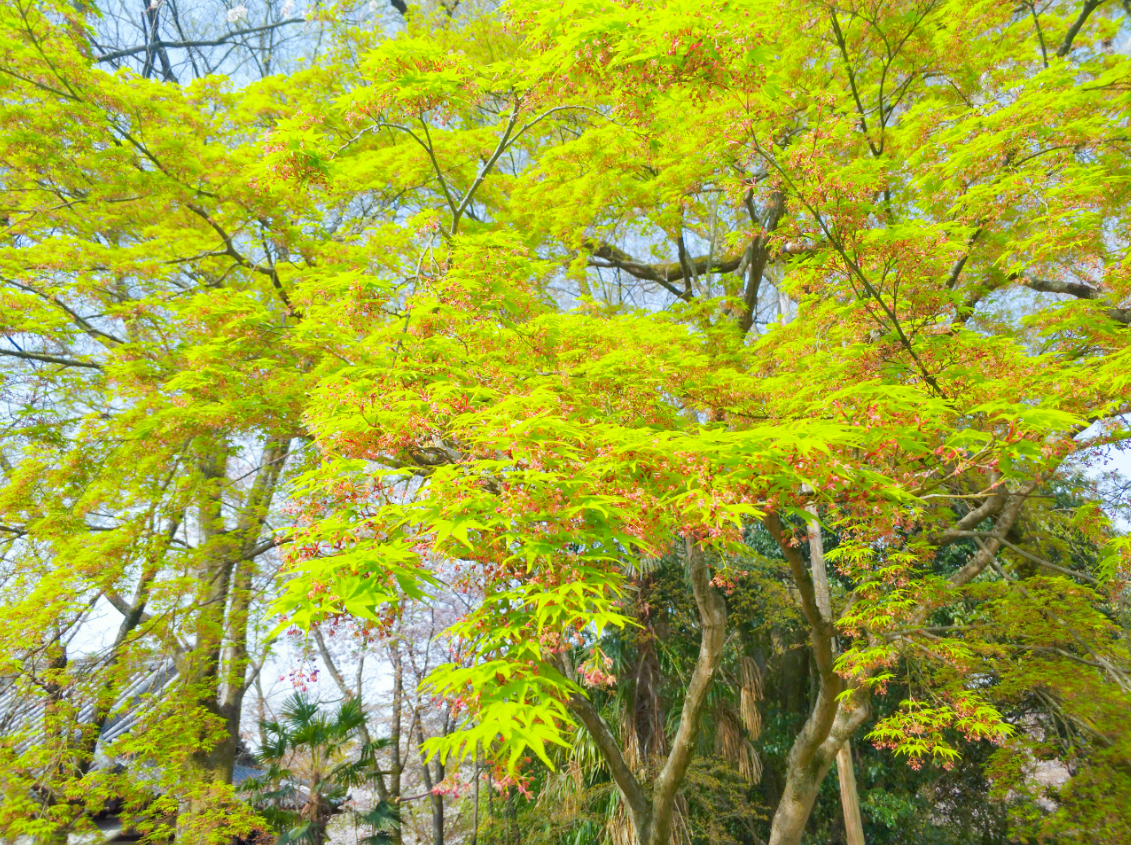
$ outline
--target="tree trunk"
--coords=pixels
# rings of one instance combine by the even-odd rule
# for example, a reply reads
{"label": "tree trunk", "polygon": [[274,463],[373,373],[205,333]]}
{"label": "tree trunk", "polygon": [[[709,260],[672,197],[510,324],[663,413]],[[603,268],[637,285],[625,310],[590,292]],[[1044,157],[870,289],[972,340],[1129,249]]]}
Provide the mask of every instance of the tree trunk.
{"label": "tree trunk", "polygon": [[[237,738],[231,736],[231,713],[225,713],[219,699],[225,629],[225,614],[238,545],[226,528],[223,512],[223,497],[229,448],[226,442],[211,442],[202,445],[197,467],[201,478],[197,507],[200,564],[198,575],[200,586],[197,602],[193,649],[178,666],[179,674],[200,708],[210,716],[223,721],[225,728],[225,738],[212,747],[195,751],[192,755],[190,781],[229,783],[232,776]],[[189,803],[185,832],[191,829],[191,817],[208,810],[194,800]]]}
{"label": "tree trunk", "polygon": [[690,579],[700,621],[700,653],[685,695],[680,721],[666,762],[653,787],[651,823],[638,833],[643,845],[669,845],[675,800],[693,756],[702,716],[715,674],[721,661],[726,633],[727,610],[725,600],[713,586],[702,546],[689,538],[686,544]]}
{"label": "tree trunk", "polygon": [[[853,704],[854,709],[836,701],[844,685],[833,668],[835,627],[821,615],[813,578],[776,513],[769,513],[763,523],[776,541],[788,563],[801,597],[802,610],[809,624],[812,648],[820,682],[815,703],[789,754],[785,789],[773,819],[769,845],[799,845],[821,783],[833,761],[853,733],[870,714],[867,697]],[[947,580],[953,587],[962,587],[989,566],[1004,543],[1004,537],[1016,522],[1027,499],[1041,483],[1038,478],[1013,494],[1003,491],[966,515],[933,542],[939,545],[962,536],[986,518],[996,517],[994,529],[986,535],[978,552]],[[919,625],[930,615],[931,607],[925,604],[913,617]]]}
{"label": "tree trunk", "polygon": [[[794,759],[796,755],[791,751],[787,768],[786,786],[773,818],[768,845],[800,845],[809,817],[823,781],[831,764],[831,760],[822,764],[815,761],[809,765],[805,765]],[[795,742],[794,750],[798,749]]]}
{"label": "tree trunk", "polygon": [[[230,531],[224,516],[224,494],[228,491],[227,464],[231,446],[223,440],[201,443],[198,464],[201,480],[197,506],[200,559],[198,577],[201,585],[194,628],[195,640],[191,652],[178,659],[178,671],[200,709],[223,724],[222,738],[212,747],[197,749],[189,762],[186,785],[203,790],[205,784],[231,784],[238,749],[242,704],[248,685],[247,625],[249,618],[255,557],[265,549],[259,541],[287,452],[289,438],[268,438],[262,456],[263,464],[239,512],[235,529]],[[190,798],[183,807],[178,822],[178,842],[191,843],[197,838],[193,829],[213,811],[208,799]]]}
{"label": "tree trunk", "polygon": [[473,812],[471,845],[478,845],[480,802],[480,777],[479,754],[478,743],[477,745],[474,756],[473,769],[474,784],[473,793]]}
{"label": "tree trunk", "polygon": [[445,820],[443,800],[443,796],[439,795],[431,795],[433,830],[433,845],[444,845],[444,826]]}
{"label": "tree trunk", "polygon": [[[850,742],[847,739],[836,755],[839,786],[846,833],[846,845],[864,845],[862,818],[854,773]],[[823,539],[815,505],[811,504],[806,509],[815,517],[807,523],[810,559],[817,604],[823,618],[831,623],[833,622],[826,564],[823,548]],[[833,649],[835,654],[836,646],[834,638]]]}
{"label": "tree trunk", "polygon": [[840,790],[844,812],[847,845],[865,845],[864,833],[851,748],[851,740],[847,740],[838,752],[836,760]]}
{"label": "tree trunk", "polygon": [[[344,697],[363,699],[362,678],[360,664],[355,688],[349,686],[333,658],[326,644],[321,628],[316,623],[311,629],[324,664]],[[385,780],[385,772],[377,770],[372,777],[380,800],[395,808],[399,808],[399,776],[395,785],[395,791],[391,791]],[[401,845],[402,835],[399,820],[388,833],[390,845]],[[366,746],[371,746],[373,740],[367,722],[363,722],[359,731],[360,738]],[[399,728],[397,728],[391,741],[394,745],[399,746]],[[394,759],[394,766],[399,765],[398,761]]]}
{"label": "tree trunk", "polygon": [[793,541],[793,534],[785,528],[776,513],[769,513],[763,522],[785,556],[800,595],[803,614],[809,624],[811,647],[817,671],[817,691],[811,711],[793,744],[787,759],[786,784],[772,823],[770,845],[798,845],[821,784],[837,753],[845,741],[867,716],[867,707],[858,703],[852,710],[837,700],[843,690],[843,681],[835,670],[834,627],[818,605],[818,589],[814,578]]}
{"label": "tree trunk", "polygon": [[[45,736],[49,736],[65,748],[73,731],[66,714],[64,705],[65,675],[69,661],[66,644],[57,628],[54,638],[45,649],[48,659],[42,686],[47,695],[43,713],[43,725]],[[42,838],[46,845],[66,845],[68,838],[67,826],[57,826]],[[60,803],[60,797],[55,792],[47,792],[45,804],[52,808]],[[62,769],[66,764],[61,761],[57,765]]]}
{"label": "tree trunk", "polygon": [[425,740],[421,715],[418,708],[415,714],[418,742],[418,747],[425,789],[430,793],[429,797],[431,808],[433,835],[433,845],[444,845],[444,811],[443,796],[434,792],[433,788],[441,783],[445,776],[445,769],[437,757],[436,764],[436,774],[433,778],[423,747]]}
{"label": "tree trunk", "polygon": [[[589,700],[581,694],[571,695],[570,708],[593,738],[625,803],[627,814],[640,845],[669,845],[675,801],[694,753],[703,711],[723,653],[727,616],[725,600],[711,584],[710,572],[701,544],[689,538],[686,542],[689,575],[699,615],[701,641],[699,656],[685,695],[680,721],[665,763],[656,779],[649,797],[626,760],[612,731]],[[563,665],[567,677],[573,674],[570,668]]]}
{"label": "tree trunk", "polygon": [[516,809],[516,788],[512,785],[508,790],[505,812],[506,818],[507,845],[520,845],[520,837],[516,821],[517,810]]}

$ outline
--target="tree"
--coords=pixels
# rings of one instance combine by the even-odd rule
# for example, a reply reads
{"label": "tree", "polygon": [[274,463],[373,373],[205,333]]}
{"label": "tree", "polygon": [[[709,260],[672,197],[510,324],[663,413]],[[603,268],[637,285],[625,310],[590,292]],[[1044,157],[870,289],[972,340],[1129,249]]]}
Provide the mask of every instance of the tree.
{"label": "tree", "polygon": [[[186,840],[246,832],[254,822],[230,788],[244,694],[262,667],[270,641],[260,598],[274,576],[272,513],[299,425],[295,373],[304,365],[270,340],[287,317],[265,253],[248,259],[257,246],[235,231],[270,208],[221,211],[220,194],[232,199],[243,190],[227,180],[242,167],[230,143],[242,130],[221,128],[196,97],[220,104],[229,96],[205,85],[192,92],[92,68],[83,15],[64,11],[49,19],[37,6],[16,3],[1,9],[5,226],[2,249],[4,388],[8,396],[2,457],[5,554],[4,671],[26,698],[59,704],[55,746],[47,756],[17,740],[5,752],[4,834],[50,829],[60,836],[84,819],[87,802],[123,795],[155,836],[172,824]],[[145,730],[120,739],[112,752],[127,758],[161,758],[166,792],[154,803],[151,772],[110,773],[95,766],[96,740],[115,715],[108,708],[153,661],[173,660],[179,681],[151,711]],[[74,646],[98,631],[100,613],[121,619],[110,642],[87,649],[87,660],[75,661]],[[14,797],[30,793],[42,798],[34,812]]]}
{"label": "tree", "polygon": [[[244,5],[168,2],[132,7],[111,3],[48,9],[18,2],[3,9],[5,157],[4,269],[5,387],[11,397],[0,464],[5,476],[3,536],[8,547],[5,625],[14,635],[3,649],[24,698],[45,698],[73,709],[63,721],[83,735],[44,764],[17,754],[9,763],[35,788],[60,826],[81,823],[83,798],[91,794],[96,739],[114,715],[107,708],[153,660],[175,659],[181,695],[207,713],[207,720],[188,719],[197,744],[177,750],[191,776],[174,776],[183,802],[201,804],[201,829],[225,828],[205,807],[227,800],[245,693],[267,658],[267,629],[258,601],[277,565],[270,521],[293,442],[303,433],[293,403],[266,372],[278,363],[288,375],[295,361],[272,360],[268,340],[281,314],[278,289],[269,296],[230,277],[233,271],[271,276],[275,260],[242,235],[243,212],[224,220],[212,202],[237,195],[207,188],[209,178],[224,182],[242,166],[230,158],[233,138],[195,98],[174,87],[149,85],[144,79],[188,82],[220,71],[243,81],[275,72],[316,51],[332,19],[284,3],[250,11]],[[197,295],[210,301],[221,324],[238,312],[257,326],[242,354],[225,345],[234,338],[198,322],[199,334],[182,323]],[[121,616],[116,637],[92,660],[78,660],[67,640],[82,642],[107,623],[99,615]],[[210,410],[193,422],[189,396],[205,384]],[[123,87],[105,70],[135,69]],[[194,131],[200,144],[184,146],[181,131]],[[163,749],[182,730],[178,727],[155,744]],[[14,809],[13,824],[38,824]],[[143,753],[152,753],[151,736],[139,741]],[[342,7],[346,21],[359,11]]]}
{"label": "tree", "polygon": [[[454,792],[456,798],[464,775],[459,769],[449,770],[440,760],[426,760],[422,747],[429,737],[446,735],[453,727],[454,715],[446,708],[437,709],[421,683],[435,666],[460,657],[458,647],[442,639],[444,631],[467,610],[467,596],[435,593],[426,607],[407,601],[395,609],[395,621],[385,629],[375,629],[371,624],[316,626],[311,632],[317,653],[338,691],[345,697],[366,702],[370,718],[359,734],[365,743],[373,742],[370,726],[384,735],[382,761],[383,771],[376,772],[374,784],[382,803],[401,808],[402,825],[390,834],[396,842],[416,831],[417,838],[442,845],[446,838],[460,835],[461,822],[447,811]],[[379,678],[389,679],[382,690]]]}
{"label": "tree", "polygon": [[[641,845],[667,844],[733,626],[732,596],[753,531],[765,531],[805,628],[815,670],[815,697],[793,739],[769,841],[798,842],[838,749],[861,730],[918,763],[955,756],[955,737],[1002,743],[999,782],[1019,786],[1032,756],[1072,757],[1077,773],[1057,798],[1060,832],[1127,828],[1119,807],[1089,799],[1121,760],[1128,657],[1117,600],[1128,553],[1078,466],[1127,434],[1126,59],[1110,47],[1126,26],[1115,5],[1055,3],[1020,10],[936,2],[841,6],[810,2],[524,3],[410,22],[397,37],[343,27],[321,62],[235,91],[206,79],[187,89],[93,70],[76,18],[61,26],[29,6],[4,7],[4,190],[19,199],[0,261],[20,423],[12,431],[3,520],[23,582],[51,573],[12,617],[57,652],[57,620],[79,618],[91,598],[152,581],[168,597],[160,612],[145,599],[155,641],[183,649],[189,699],[227,731],[181,750],[194,783],[222,782],[238,708],[224,704],[256,667],[241,632],[260,609],[233,597],[284,592],[248,562],[285,538],[293,576],[279,603],[301,627],[346,614],[387,633],[406,602],[426,601],[444,580],[474,597],[473,609],[447,631],[468,661],[433,671],[432,686],[459,714],[458,730],[430,742],[440,764],[482,752],[519,786],[526,755],[547,764],[578,730],[592,738]],[[699,645],[674,724],[653,757],[634,767],[584,684],[608,683],[601,638],[640,623],[626,610],[636,573],[653,558],[678,556]],[[279,460],[309,442],[292,528],[266,537]],[[813,514],[839,539],[830,609],[822,608],[802,541]],[[1010,730],[1002,709],[1041,691],[1045,738]],[[251,491],[230,478],[233,455],[249,446],[271,453]],[[1101,549],[1094,572],[1080,572],[1064,539]],[[222,788],[179,815],[214,822]],[[97,509],[140,487],[111,523]],[[887,687],[908,689],[905,706],[880,707]],[[34,776],[62,795],[73,773]],[[1079,508],[1055,507],[1057,486],[1069,486]],[[151,579],[141,551],[162,549]],[[117,550],[111,572],[94,547]]]}
{"label": "tree", "polygon": [[[974,658],[963,635],[936,642],[924,627],[951,602],[964,602],[1015,548],[1021,524],[1062,522],[1039,498],[1070,457],[1123,437],[1125,329],[1122,271],[1087,270],[1125,260],[1098,220],[1122,220],[1122,193],[1090,192],[1088,184],[1122,184],[1121,111],[1106,88],[1127,71],[1121,58],[1085,45],[1068,25],[1062,58],[1043,66],[1041,21],[934,5],[866,10],[780,5],[735,9],[664,6],[514,10],[509,23],[531,53],[523,75],[432,46],[444,35],[381,46],[339,112],[319,113],[325,133],[351,139],[298,172],[315,191],[334,191],[336,174],[413,158],[414,180],[430,178],[446,209],[424,234],[407,288],[358,294],[321,280],[308,282],[304,300],[317,325],[340,324],[334,349],[346,365],[326,379],[309,418],[331,461],[308,479],[311,502],[290,604],[302,620],[314,611],[364,613],[410,583],[428,583],[428,559],[461,558],[486,600],[457,630],[479,649],[481,665],[436,677],[438,690],[473,702],[466,732],[434,747],[454,754],[484,742],[513,764],[528,748],[540,755],[576,721],[596,739],[642,842],[665,842],[725,636],[726,600],[716,589],[744,518],[761,519],[789,566],[809,626],[819,681],[817,700],[793,747],[770,841],[797,842],[837,749],[869,718],[869,695],[890,678],[884,670],[920,637],[933,683],[872,733],[918,759],[950,755],[943,727],[1004,743],[1010,730],[960,667]],[[626,764],[615,736],[579,691],[561,632],[628,623],[617,609],[628,561],[663,550],[680,537],[700,618],[701,650],[666,761],[643,781]],[[579,280],[585,264],[634,276],[688,304],[663,313],[611,313],[596,302],[564,313],[544,297],[561,266]],[[846,539],[836,563],[852,588],[837,621],[821,613],[795,532],[807,506],[816,506]],[[1068,659],[1087,659],[1105,696],[1121,697],[1125,647],[1080,640]],[[799,301],[796,321],[748,343],[765,277]],[[632,231],[671,245],[677,260],[649,264],[607,238]],[[1031,298],[1026,322],[992,308],[1006,290],[1072,294],[1072,304]],[[969,536],[980,543],[955,571],[934,573],[929,562],[945,547]],[[1077,631],[1105,626],[1095,604],[1067,625]],[[1115,420],[1099,441],[1078,439],[1093,420]],[[1051,90],[1072,120],[1049,127]],[[852,639],[838,665],[832,648],[837,624]],[[484,115],[499,114],[493,137],[477,129]],[[398,313],[386,322],[371,319],[384,300]],[[959,51],[947,20],[964,19]],[[444,130],[429,127],[430,110],[442,108]],[[1093,19],[1100,40],[1116,25]],[[693,230],[705,254],[687,247]]]}
{"label": "tree", "polygon": [[[323,713],[319,704],[300,692],[290,697],[281,708],[281,720],[264,722],[259,726],[266,739],[258,757],[268,767],[265,773],[244,786],[280,834],[279,843],[300,842],[321,845],[327,841],[329,823],[349,797],[350,789],[363,784],[373,776],[375,745],[365,743],[359,755],[351,754],[362,733],[366,721],[359,698],[348,698],[331,714]],[[371,825],[385,827],[400,825],[389,805],[381,803],[366,814],[365,821]],[[377,830],[376,841],[389,841]]]}

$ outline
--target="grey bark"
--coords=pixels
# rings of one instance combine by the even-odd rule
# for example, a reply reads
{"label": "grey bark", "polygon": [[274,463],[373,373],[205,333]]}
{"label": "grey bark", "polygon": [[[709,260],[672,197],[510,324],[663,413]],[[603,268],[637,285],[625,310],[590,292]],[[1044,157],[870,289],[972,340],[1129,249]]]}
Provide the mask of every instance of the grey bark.
{"label": "grey bark", "polygon": [[[847,845],[864,845],[863,824],[854,770],[850,739],[846,739],[836,756],[838,781],[844,818]],[[817,518],[816,505],[810,504],[806,509],[815,517],[807,523],[810,551],[810,559],[819,610],[824,618],[831,623],[833,619],[821,528]]]}
{"label": "grey bark", "polygon": [[670,751],[649,795],[629,767],[611,730],[588,699],[578,694],[570,699],[571,710],[591,734],[625,803],[630,821],[641,845],[669,845],[676,798],[694,754],[696,741],[707,699],[721,660],[726,632],[726,604],[722,596],[711,584],[710,571],[703,548],[698,542],[688,538],[686,545],[689,574],[699,616],[700,630],[700,651],[684,700],[679,723]]}

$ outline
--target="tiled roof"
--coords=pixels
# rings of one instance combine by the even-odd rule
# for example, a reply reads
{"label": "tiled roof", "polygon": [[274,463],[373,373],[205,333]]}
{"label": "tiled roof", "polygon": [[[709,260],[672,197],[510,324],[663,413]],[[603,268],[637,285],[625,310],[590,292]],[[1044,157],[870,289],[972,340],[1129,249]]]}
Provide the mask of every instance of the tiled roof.
{"label": "tiled roof", "polygon": [[[155,661],[132,676],[118,694],[101,729],[96,754],[108,743],[130,731],[137,721],[147,700],[154,694],[161,694],[176,681],[177,672],[172,660]],[[42,725],[46,702],[42,695],[27,694],[13,679],[0,679],[0,736],[18,732],[23,733],[21,745],[26,748],[42,738]],[[89,724],[95,715],[95,702],[88,700],[78,704],[75,721],[77,725]],[[77,673],[97,668],[96,664],[77,663],[73,666]],[[69,703],[73,706],[76,702],[72,699]]]}
{"label": "tiled roof", "polygon": [[[131,677],[119,693],[101,730],[95,752],[95,769],[118,763],[105,753],[108,745],[132,730],[144,712],[147,702],[153,702],[173,687],[178,677],[176,668],[171,660],[154,662]],[[45,700],[41,695],[27,695],[10,680],[0,679],[0,736],[20,731],[24,734],[20,745],[26,749],[41,739]],[[264,772],[256,766],[253,756],[241,741],[232,781],[237,785]],[[95,716],[94,702],[86,702],[78,707],[76,725],[88,724]],[[80,670],[92,667],[80,666]]]}

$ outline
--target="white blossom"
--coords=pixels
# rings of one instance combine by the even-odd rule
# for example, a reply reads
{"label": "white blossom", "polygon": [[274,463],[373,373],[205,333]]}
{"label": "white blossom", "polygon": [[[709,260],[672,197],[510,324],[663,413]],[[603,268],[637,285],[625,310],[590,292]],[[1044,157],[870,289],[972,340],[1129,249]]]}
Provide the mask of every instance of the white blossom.
{"label": "white blossom", "polygon": [[280,11],[280,15],[282,19],[289,19],[295,10],[295,0],[286,0]]}
{"label": "white blossom", "polygon": [[369,0],[368,5],[368,9],[371,14],[375,14],[379,12],[380,6],[376,0]]}
{"label": "white blossom", "polygon": [[248,15],[248,8],[241,4],[231,8],[227,12],[226,17],[228,24],[234,24],[241,20],[246,19]]}

